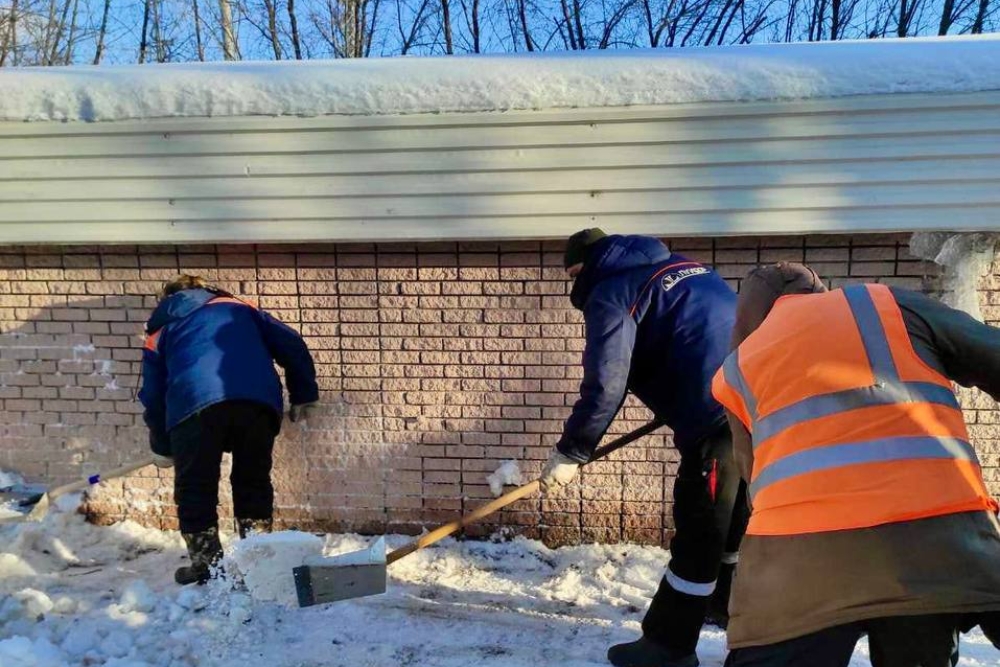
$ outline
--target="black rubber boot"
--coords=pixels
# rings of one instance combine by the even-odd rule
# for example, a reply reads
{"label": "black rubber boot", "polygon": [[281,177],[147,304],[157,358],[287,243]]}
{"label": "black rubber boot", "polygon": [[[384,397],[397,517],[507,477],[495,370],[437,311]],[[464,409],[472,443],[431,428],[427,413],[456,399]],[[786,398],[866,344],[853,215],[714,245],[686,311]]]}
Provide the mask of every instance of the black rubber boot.
{"label": "black rubber boot", "polygon": [[273,529],[273,518],[260,519],[242,518],[235,518],[238,535],[242,540],[250,535],[258,533],[271,533]]}
{"label": "black rubber boot", "polygon": [[177,584],[185,585],[193,583],[204,584],[212,577],[212,569],[221,559],[223,551],[218,534],[218,528],[214,526],[206,530],[198,533],[182,533],[191,561],[191,565],[178,568],[175,573],[175,580]]}
{"label": "black rubber boot", "polygon": [[[690,667],[698,664],[696,648],[708,606],[708,597],[685,594],[674,589],[664,576],[642,622],[643,640],[613,648],[616,654],[624,656],[621,663],[612,661],[617,665],[631,665],[660,664],[670,667]],[[644,651],[650,652],[652,659],[661,662],[623,662],[630,655],[635,661]]]}
{"label": "black rubber boot", "polygon": [[680,655],[644,636],[637,641],[616,645],[610,648],[607,655],[609,661],[617,667],[698,667],[699,661],[695,654]]}

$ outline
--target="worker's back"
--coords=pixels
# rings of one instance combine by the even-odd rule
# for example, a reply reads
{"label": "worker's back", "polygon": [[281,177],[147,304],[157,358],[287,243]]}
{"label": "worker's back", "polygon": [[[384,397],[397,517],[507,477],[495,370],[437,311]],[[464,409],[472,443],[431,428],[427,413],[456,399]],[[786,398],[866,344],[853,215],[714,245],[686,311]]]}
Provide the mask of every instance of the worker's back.
{"label": "worker's back", "polygon": [[1000,398],[1000,332],[920,294],[876,285],[854,287],[825,294],[781,297],[766,314],[745,312],[752,300],[741,296],[741,317],[764,322],[746,339],[715,379],[715,393],[736,419],[733,430],[737,457],[750,462],[754,516],[741,547],[739,574],[734,585],[728,634],[730,649],[767,645],[867,619],[932,614],[955,614],[956,623],[971,625],[1000,609],[1000,529],[994,511],[996,506],[986,491],[949,381],[978,386]]}
{"label": "worker's back", "polygon": [[247,303],[203,289],[188,289],[166,297],[154,312],[147,326],[150,333],[146,348],[158,357],[166,374],[166,426],[168,430],[190,415],[210,405],[227,400],[247,400],[262,403],[274,409],[276,416],[282,413],[282,390],[272,357],[265,340],[259,313]]}
{"label": "worker's back", "polygon": [[610,236],[595,245],[586,273],[576,280],[573,303],[583,310],[587,320],[588,342],[626,317],[635,321],[635,337],[630,367],[616,370],[628,375],[628,388],[674,431],[675,444],[683,450],[725,424],[724,412],[710,392],[711,378],[728,353],[735,310],[736,295],[720,276],[709,268],[671,252],[657,239],[640,236]]}

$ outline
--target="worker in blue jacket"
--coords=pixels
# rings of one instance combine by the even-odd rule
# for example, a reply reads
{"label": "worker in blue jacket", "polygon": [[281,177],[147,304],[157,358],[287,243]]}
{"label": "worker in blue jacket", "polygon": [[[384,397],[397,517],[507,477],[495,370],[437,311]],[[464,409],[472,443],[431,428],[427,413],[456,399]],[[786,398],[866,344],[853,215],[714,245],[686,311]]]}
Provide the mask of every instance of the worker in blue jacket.
{"label": "worker in blue jacket", "polygon": [[574,279],[570,302],[584,315],[586,344],[583,359],[584,373],[578,399],[542,475],[542,486],[547,492],[573,481],[579,465],[588,461],[631,390],[673,433],[674,444],[680,452],[680,464],[674,486],[674,536],[671,542],[671,560],[644,619],[640,640],[610,648],[607,659],[619,667],[691,667],[698,664],[695,650],[703,622],[709,618],[724,626],[731,578],[747,516],[745,498],[732,453],[732,440],[723,408],[711,397],[711,379],[728,354],[735,313],[736,295],[720,276],[709,268],[671,252],[662,242],[652,237],[608,235],[596,228],[575,233],[568,241],[564,261],[568,275]]}
{"label": "worker in blue jacket", "polygon": [[318,394],[314,365],[307,346],[299,334],[270,315],[225,292],[207,286],[202,278],[183,274],[164,286],[159,304],[146,325],[147,336],[143,353],[141,400],[157,466],[175,468],[175,497],[181,531],[191,559],[191,566],[178,568],[174,577],[179,584],[204,583],[210,576],[210,568],[222,557],[217,511],[222,452],[232,452],[231,484],[237,528],[242,538],[252,531],[271,532],[274,492],[270,477],[273,444],[280,428],[283,411],[282,386],[273,362],[283,366],[291,404],[289,416],[293,422],[307,419],[317,404]]}

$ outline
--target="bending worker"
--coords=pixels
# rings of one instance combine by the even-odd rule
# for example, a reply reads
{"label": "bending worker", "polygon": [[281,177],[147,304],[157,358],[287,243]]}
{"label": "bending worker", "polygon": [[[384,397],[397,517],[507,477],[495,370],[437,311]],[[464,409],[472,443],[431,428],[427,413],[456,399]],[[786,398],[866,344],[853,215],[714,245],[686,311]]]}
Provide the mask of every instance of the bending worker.
{"label": "bending worker", "polygon": [[814,272],[799,264],[780,264],[751,272],[741,291],[734,334],[735,349],[714,379],[714,394],[728,409],[738,464],[749,485],[752,512],[732,593],[727,667],[847,666],[857,640],[867,632],[874,667],[952,667],[958,660],[958,630],[981,621],[986,629],[1000,607],[1000,527],[951,382],[977,387],[1000,398],[1000,332],[919,293],[880,285],[856,285],[828,292]]}
{"label": "bending worker", "polygon": [[282,385],[273,365],[275,361],[284,368],[291,402],[290,420],[306,419],[319,398],[313,361],[304,341],[292,328],[228,293],[207,286],[199,276],[181,275],[164,286],[159,303],[146,326],[147,336],[143,357],[141,400],[157,466],[175,468],[175,495],[181,532],[188,550],[192,566],[178,568],[174,578],[179,584],[204,583],[222,554],[217,514],[219,478],[223,452],[231,452],[233,504],[239,534],[242,538],[250,531],[271,532],[274,492],[270,477],[273,444],[280,428],[283,409]]}
{"label": "bending worker", "polygon": [[[744,516],[733,516],[734,507],[745,509],[745,501],[736,502],[741,480],[733,462],[731,437],[723,409],[710,395],[711,377],[728,353],[737,297],[721,277],[708,268],[673,253],[657,239],[640,236],[608,236],[598,229],[587,229],[570,237],[563,264],[574,281],[570,302],[584,314],[586,339],[580,397],[542,474],[542,487],[548,491],[571,482],[580,464],[589,460],[630,390],[670,429],[681,460],[675,484],[673,509],[676,533],[671,542],[671,560],[642,623],[643,636],[636,641],[611,647],[607,658],[618,667],[690,667],[698,664],[695,649],[710,603],[723,616],[728,602],[728,580],[745,523]],[[720,563],[727,563],[720,577]]]}

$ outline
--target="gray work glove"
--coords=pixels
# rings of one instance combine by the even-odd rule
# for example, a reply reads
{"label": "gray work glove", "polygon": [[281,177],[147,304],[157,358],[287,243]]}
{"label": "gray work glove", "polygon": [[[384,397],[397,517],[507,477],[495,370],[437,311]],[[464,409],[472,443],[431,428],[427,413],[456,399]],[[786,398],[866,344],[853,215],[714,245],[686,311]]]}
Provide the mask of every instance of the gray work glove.
{"label": "gray work glove", "polygon": [[548,493],[571,483],[577,474],[580,464],[566,456],[554,449],[541,474],[540,483],[543,492]]}
{"label": "gray work glove", "polygon": [[301,421],[305,422],[314,416],[319,404],[317,400],[313,402],[295,405],[291,405],[289,411],[289,420],[294,423]]}
{"label": "gray work glove", "polygon": [[161,468],[170,468],[174,466],[174,460],[171,456],[166,456],[154,453],[153,456],[153,462],[156,467]]}

